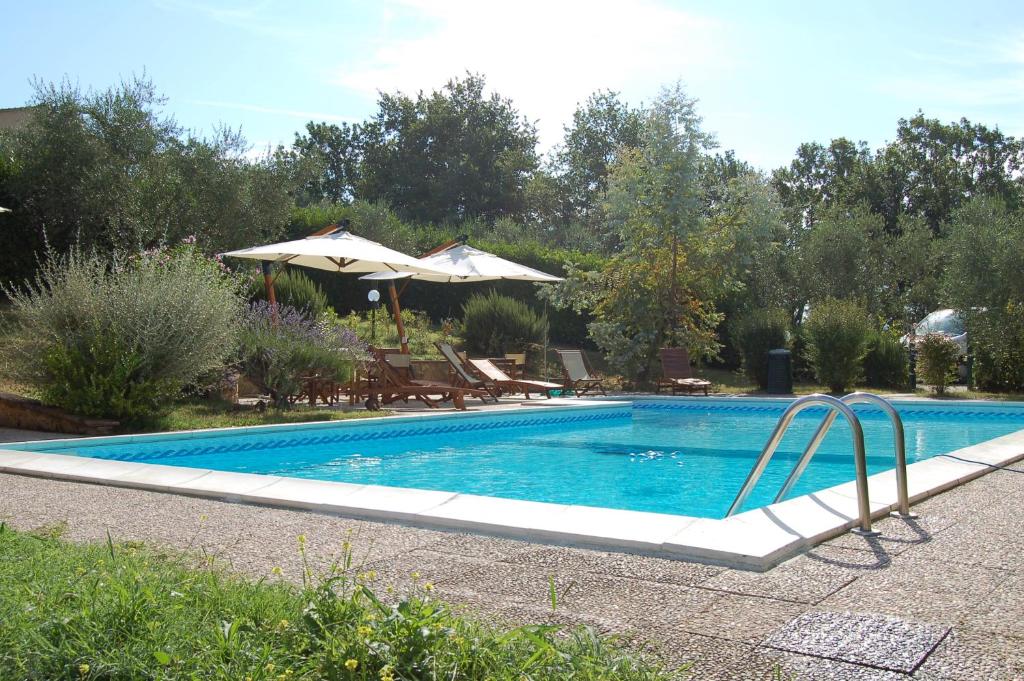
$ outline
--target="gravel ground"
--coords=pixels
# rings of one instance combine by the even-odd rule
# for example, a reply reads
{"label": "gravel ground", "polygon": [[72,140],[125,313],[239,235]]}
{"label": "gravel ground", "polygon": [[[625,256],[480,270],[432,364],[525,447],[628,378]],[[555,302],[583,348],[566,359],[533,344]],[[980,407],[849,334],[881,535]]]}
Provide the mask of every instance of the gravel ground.
{"label": "gravel ground", "polygon": [[[762,574],[685,562],[551,546],[158,493],[0,474],[0,519],[21,530],[64,523],[68,540],[103,541],[108,531],[119,540],[141,540],[157,546],[214,555],[245,575],[270,578],[273,567],[281,567],[286,578],[298,579],[301,573],[296,537],[304,533],[313,565],[323,567],[339,557],[344,542],[351,542],[360,570],[376,570],[380,580],[402,592],[413,585],[412,572],[436,585],[436,595],[480,614],[520,622],[582,623],[625,636],[631,643],[654,651],[672,666],[690,662],[694,679],[850,679],[1007,680],[1024,678],[1024,534],[1019,510],[1024,502],[1024,464],[991,474],[915,506],[919,521],[883,520],[876,525],[883,535],[870,540],[846,534]],[[549,577],[555,581],[559,607],[550,610]],[[784,673],[774,678],[776,664]]]}

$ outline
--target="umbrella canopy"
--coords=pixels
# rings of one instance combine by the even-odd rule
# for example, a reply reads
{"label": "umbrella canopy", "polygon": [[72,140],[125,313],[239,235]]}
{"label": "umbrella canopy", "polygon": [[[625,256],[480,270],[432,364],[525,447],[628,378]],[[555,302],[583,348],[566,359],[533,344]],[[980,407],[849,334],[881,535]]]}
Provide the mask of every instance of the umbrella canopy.
{"label": "umbrella canopy", "polygon": [[222,254],[227,256],[296,265],[342,273],[359,273],[389,271],[398,271],[439,276],[447,276],[446,272],[433,268],[417,259],[386,247],[378,243],[352,234],[341,228],[332,232],[296,240],[232,251]]}
{"label": "umbrella canopy", "polygon": [[[407,278],[443,283],[464,283],[497,280],[514,280],[540,282],[560,282],[561,278],[499,257],[495,255],[463,244],[454,246],[438,253],[418,259],[418,263],[436,272],[417,272],[411,269],[388,272],[380,272],[359,278],[366,280],[389,280]],[[443,273],[438,275],[437,269]]]}

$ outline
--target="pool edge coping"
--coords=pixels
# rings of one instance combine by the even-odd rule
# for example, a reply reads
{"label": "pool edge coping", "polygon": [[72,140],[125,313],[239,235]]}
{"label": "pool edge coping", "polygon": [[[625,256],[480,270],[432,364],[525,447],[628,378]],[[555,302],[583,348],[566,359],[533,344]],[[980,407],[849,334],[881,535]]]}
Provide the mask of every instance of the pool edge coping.
{"label": "pool edge coping", "polygon": [[[719,520],[658,513],[520,500],[449,492],[232,472],[0,448],[0,472],[137,489],[331,514],[358,519],[395,522],[432,529],[476,533],[535,542],[636,553],[758,571],[767,570],[814,545],[845,532],[857,525],[856,487],[853,481]],[[908,465],[908,482],[913,504],[1024,458],[1024,429]],[[869,476],[872,518],[880,518],[897,507],[894,469]],[[388,421],[421,415],[387,416]]]}

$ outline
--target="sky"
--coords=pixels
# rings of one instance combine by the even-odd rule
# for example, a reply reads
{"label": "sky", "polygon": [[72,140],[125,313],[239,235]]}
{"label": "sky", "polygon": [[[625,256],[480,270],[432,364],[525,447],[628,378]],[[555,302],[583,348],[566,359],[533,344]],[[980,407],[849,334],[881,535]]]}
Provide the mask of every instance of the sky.
{"label": "sky", "polygon": [[490,90],[512,99],[519,112],[538,126],[542,151],[558,145],[577,105],[598,89],[611,89],[634,106],[654,100],[661,88],[679,81],[697,101],[705,130],[716,133],[720,147],[765,170],[788,164],[799,144],[843,136],[876,148],[894,138],[898,121],[919,111],[947,122],[964,117],[1024,137],[1024,3],[1017,1],[871,0],[823,1],[523,0],[493,3],[486,0],[295,0],[289,1],[139,0],[0,0],[0,108],[22,106],[33,98],[33,81],[69,81],[85,89],[104,89],[134,75],[146,74],[167,100],[163,109],[185,127],[209,135],[218,125],[240,128],[256,153],[280,143],[289,144],[308,121],[359,122],[375,113],[378,92],[429,92],[468,72],[484,74]]}

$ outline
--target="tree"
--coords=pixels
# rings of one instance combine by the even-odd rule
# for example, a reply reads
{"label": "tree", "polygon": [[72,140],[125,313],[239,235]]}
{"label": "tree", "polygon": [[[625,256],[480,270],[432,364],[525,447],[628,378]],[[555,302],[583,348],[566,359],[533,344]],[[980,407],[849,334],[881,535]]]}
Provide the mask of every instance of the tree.
{"label": "tree", "polygon": [[979,385],[990,389],[1011,390],[1024,390],[1024,277],[1024,211],[1010,209],[999,199],[979,198],[971,201],[956,211],[947,227],[949,235],[945,243],[948,262],[943,281],[944,294],[949,303],[965,317],[970,344],[976,356],[976,375]]}
{"label": "tree", "polygon": [[867,305],[870,311],[879,311],[880,288],[877,250],[884,227],[881,217],[871,213],[867,206],[837,207],[822,211],[816,225],[805,236],[798,249],[801,287],[811,305],[826,299],[856,299]]}
{"label": "tree", "polygon": [[293,201],[293,192],[301,182],[301,167],[283,152],[274,152],[254,161],[245,159],[246,143],[238,133],[223,129],[210,139],[199,139],[159,112],[164,101],[148,79],[138,77],[101,92],[85,92],[67,83],[59,85],[36,83],[35,111],[26,127],[0,136],[0,157],[9,160],[0,177],[15,212],[6,217],[11,241],[20,245],[1,254],[4,275],[15,277],[25,276],[35,269],[39,253],[47,246],[60,253],[75,245],[104,252],[120,249],[141,249],[195,235],[203,249],[223,250],[273,238],[283,230]]}
{"label": "tree", "polygon": [[554,295],[557,303],[591,311],[595,320],[588,325],[591,336],[617,370],[643,381],[649,380],[658,349],[667,344],[684,346],[696,357],[713,356],[717,350],[713,331],[720,318],[712,306],[724,279],[716,269],[721,262],[712,257],[716,242],[703,215],[699,180],[701,156],[714,145],[712,137],[702,131],[694,103],[679,86],[664,90],[645,115],[641,147],[621,150],[610,171],[604,207],[622,247],[599,273],[573,273]]}
{"label": "tree", "polygon": [[811,227],[816,222],[818,214],[821,210],[840,203],[855,202],[860,198],[855,187],[862,166],[871,161],[871,155],[865,143],[856,144],[845,138],[833,139],[828,147],[815,143],[806,143],[799,146],[794,159],[789,167],[776,170],[773,174],[772,183],[786,210],[787,221],[794,227]]}
{"label": "tree", "polygon": [[997,197],[1012,208],[1020,205],[1024,183],[1019,171],[1024,167],[1024,148],[1021,141],[980,124],[973,124],[965,118],[955,123],[944,124],[936,119],[927,119],[920,110],[913,118],[899,120],[896,140],[877,153],[869,180],[878,184],[883,203],[873,205],[873,209],[883,215],[888,229],[895,229],[901,213],[923,218],[936,235],[955,209],[974,196],[983,195]]}
{"label": "tree", "polygon": [[380,95],[378,113],[360,128],[361,164],[356,185],[356,196],[369,201],[386,201],[406,220],[432,223],[457,222],[471,218],[479,218],[489,222],[501,216],[520,218],[526,211],[525,188],[538,164],[536,153],[537,136],[535,126],[520,116],[510,101],[495,93],[484,97],[485,80],[482,76],[469,74],[464,80],[454,79],[442,89],[427,96],[420,92],[415,99],[401,93]]}
{"label": "tree", "polygon": [[640,110],[631,108],[619,99],[618,93],[611,91],[596,91],[574,112],[572,124],[565,127],[564,142],[554,155],[553,165],[562,187],[566,201],[575,218],[584,219],[600,206],[601,197],[607,189],[610,169],[621,149],[637,148],[642,145],[643,114]]}
{"label": "tree", "polygon": [[323,201],[347,202],[353,199],[359,182],[362,140],[362,131],[360,125],[317,123],[310,121],[306,126],[306,134],[296,134],[293,150],[316,165],[319,172],[313,175],[304,190],[303,204]]}

